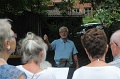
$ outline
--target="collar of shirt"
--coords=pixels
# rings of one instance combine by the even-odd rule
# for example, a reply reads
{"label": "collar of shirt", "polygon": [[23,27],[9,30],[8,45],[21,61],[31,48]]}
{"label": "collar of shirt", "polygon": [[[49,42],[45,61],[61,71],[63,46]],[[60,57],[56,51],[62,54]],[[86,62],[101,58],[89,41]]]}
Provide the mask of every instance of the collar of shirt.
{"label": "collar of shirt", "polygon": [[[61,37],[60,40],[63,44],[64,42]],[[66,41],[67,42],[69,42],[68,38]]]}
{"label": "collar of shirt", "polygon": [[114,60],[119,59],[120,59],[120,55],[116,55],[114,58]]}

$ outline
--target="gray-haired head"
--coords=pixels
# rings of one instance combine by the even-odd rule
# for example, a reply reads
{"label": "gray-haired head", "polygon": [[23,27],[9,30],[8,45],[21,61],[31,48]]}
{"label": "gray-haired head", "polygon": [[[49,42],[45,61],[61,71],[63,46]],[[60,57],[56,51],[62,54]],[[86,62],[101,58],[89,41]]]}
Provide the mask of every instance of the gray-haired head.
{"label": "gray-haired head", "polygon": [[[45,60],[46,58],[46,52],[48,47],[47,46],[41,37],[37,36],[33,33],[32,32],[28,32],[25,38],[23,39],[21,47],[21,52],[23,53],[23,57],[22,61],[24,64],[32,60],[37,64],[39,61],[41,61],[41,62]],[[42,59],[40,57],[40,53],[42,53],[43,51],[43,55]],[[40,58],[41,60],[39,60]]]}
{"label": "gray-haired head", "polygon": [[120,46],[120,30],[118,30],[114,32],[111,36],[110,40],[112,43],[112,41],[116,43],[117,43],[118,46]]}
{"label": "gray-haired head", "polygon": [[64,29],[66,29],[67,33],[69,31],[67,27],[63,26],[59,28],[59,32],[60,32]]}
{"label": "gray-haired head", "polygon": [[11,27],[12,27],[10,23],[11,20],[9,19],[0,19],[0,52],[4,50],[4,42],[8,41],[12,41],[12,32]]}
{"label": "gray-haired head", "polygon": [[113,57],[118,56],[116,55],[120,55],[120,30],[116,30],[118,31],[115,31],[112,35],[110,39],[110,45]]}

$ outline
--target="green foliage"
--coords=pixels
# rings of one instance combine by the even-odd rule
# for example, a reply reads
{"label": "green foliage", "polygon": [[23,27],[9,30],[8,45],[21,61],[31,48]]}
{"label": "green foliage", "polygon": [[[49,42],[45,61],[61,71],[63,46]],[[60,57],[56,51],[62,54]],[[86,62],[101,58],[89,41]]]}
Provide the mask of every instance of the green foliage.
{"label": "green foliage", "polygon": [[105,0],[105,2],[101,2],[103,3],[97,7],[96,10],[96,15],[95,16],[100,19],[100,20],[102,23],[106,23],[106,27],[108,27],[115,21],[120,19],[120,16],[119,18],[120,14],[118,12],[119,1],[115,0]]}
{"label": "green foliage", "polygon": [[79,0],[81,4],[82,3],[87,3],[91,1],[92,0]]}
{"label": "green foliage", "polygon": [[107,28],[108,27],[115,21],[118,20],[120,20],[120,14],[118,8],[119,10],[120,3],[119,5],[120,1],[118,0],[80,0],[81,2],[82,3],[87,2],[91,2],[91,6],[93,7],[94,13],[93,12],[94,15],[93,16],[99,19],[101,23],[105,23]]}
{"label": "green foliage", "polygon": [[47,8],[47,4],[48,4],[50,0],[0,0],[0,13],[2,14],[9,13],[18,14],[23,12],[24,11],[29,11],[39,13],[45,14],[47,12],[45,11]]}
{"label": "green foliage", "polygon": [[14,13],[14,14],[18,13],[23,10],[24,2],[21,0],[0,0],[0,13],[3,14],[8,12],[9,13]]}
{"label": "green foliage", "polygon": [[69,1],[61,0],[63,1],[59,4],[58,8],[59,7],[62,13],[60,14],[66,15],[71,12],[73,7],[76,3],[78,1],[74,0],[67,0]]}
{"label": "green foliage", "polygon": [[59,27],[53,22],[50,24],[48,24],[50,32],[52,33],[50,33],[50,37],[51,39],[49,40],[53,40],[59,37],[59,33],[58,35],[59,31],[58,32]]}
{"label": "green foliage", "polygon": [[47,26],[51,27],[49,28],[52,33],[53,31],[53,34],[57,33],[59,28],[58,28],[56,24],[52,23]]}
{"label": "green foliage", "polygon": [[24,4],[24,8],[27,12],[28,11],[39,13],[44,13],[42,14],[47,13],[45,11],[47,8],[47,2],[48,4],[50,0],[24,0],[25,6]]}
{"label": "green foliage", "polygon": [[96,23],[100,22],[99,19],[91,17],[92,16],[85,16],[85,18],[83,18],[83,22],[84,24],[91,23]]}

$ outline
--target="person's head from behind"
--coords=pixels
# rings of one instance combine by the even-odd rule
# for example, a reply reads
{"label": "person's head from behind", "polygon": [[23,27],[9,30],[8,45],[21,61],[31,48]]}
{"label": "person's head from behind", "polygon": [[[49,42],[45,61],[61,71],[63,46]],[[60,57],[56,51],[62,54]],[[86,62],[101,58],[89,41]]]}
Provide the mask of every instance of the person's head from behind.
{"label": "person's head from behind", "polygon": [[65,39],[63,38],[67,38],[68,34],[69,31],[67,27],[63,26],[61,28],[60,26],[59,32],[59,36],[60,34],[61,38]]}
{"label": "person's head from behind", "polygon": [[11,28],[12,27],[10,23],[11,20],[9,19],[0,19],[0,55],[2,51],[3,53],[3,51],[8,53],[9,55],[15,51],[16,45],[16,39],[14,38],[18,37],[16,35]]}
{"label": "person's head from behind", "polygon": [[110,39],[110,45],[113,57],[114,57],[120,54],[120,30],[117,30],[117,31],[113,33]]}
{"label": "person's head from behind", "polygon": [[32,61],[37,64],[39,64],[43,61],[45,61],[46,57],[46,55],[47,45],[46,45],[41,37],[37,36],[33,33],[32,32],[28,32],[26,36],[22,41],[21,47],[21,51],[23,54],[23,59],[22,60],[23,64],[24,64],[28,63]]}
{"label": "person's head from behind", "polygon": [[90,58],[95,59],[99,59],[105,57],[106,52],[107,54],[108,47],[107,43],[107,39],[106,35],[104,31],[96,28],[92,28],[92,29],[87,30],[85,34],[82,36],[81,35],[81,40],[83,47],[84,47],[87,54],[90,60],[92,59]]}

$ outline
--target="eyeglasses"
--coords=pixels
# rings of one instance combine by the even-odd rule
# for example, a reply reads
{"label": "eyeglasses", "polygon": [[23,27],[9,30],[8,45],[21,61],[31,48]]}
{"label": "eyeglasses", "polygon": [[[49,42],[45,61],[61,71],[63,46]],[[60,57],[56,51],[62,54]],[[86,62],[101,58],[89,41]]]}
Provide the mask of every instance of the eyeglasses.
{"label": "eyeglasses", "polygon": [[115,42],[113,42],[108,45],[111,46],[113,44],[117,46],[119,45]]}
{"label": "eyeglasses", "polygon": [[13,38],[17,38],[17,34],[15,32],[14,35],[10,36]]}

